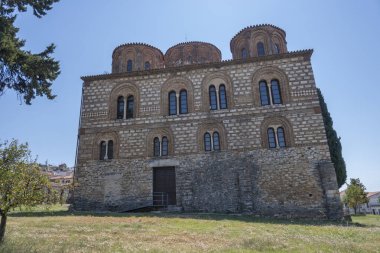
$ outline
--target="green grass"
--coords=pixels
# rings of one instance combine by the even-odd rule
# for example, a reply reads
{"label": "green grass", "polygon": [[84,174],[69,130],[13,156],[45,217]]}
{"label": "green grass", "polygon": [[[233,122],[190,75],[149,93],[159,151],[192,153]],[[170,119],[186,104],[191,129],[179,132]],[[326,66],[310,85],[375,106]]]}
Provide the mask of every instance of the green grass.
{"label": "green grass", "polygon": [[67,207],[55,206],[49,210],[39,208],[26,211],[15,211],[9,216],[5,242],[0,248],[0,252],[98,252],[380,252],[380,217],[372,215],[364,216],[355,216],[351,225],[330,222],[268,219],[254,217],[247,215],[148,213],[133,214],[91,213],[82,212],[73,214],[66,211]]}

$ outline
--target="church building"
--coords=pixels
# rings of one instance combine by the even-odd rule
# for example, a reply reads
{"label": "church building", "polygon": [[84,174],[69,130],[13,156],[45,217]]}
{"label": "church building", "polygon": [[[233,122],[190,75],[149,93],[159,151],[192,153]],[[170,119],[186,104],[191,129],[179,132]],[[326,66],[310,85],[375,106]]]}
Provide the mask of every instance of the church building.
{"label": "church building", "polygon": [[190,212],[251,213],[258,215],[282,217],[304,217],[326,219],[340,219],[342,214],[335,172],[330,155],[310,59],[314,50],[287,51],[286,31],[272,25],[265,24],[247,27],[239,32],[231,39],[230,45],[232,60],[222,60],[221,51],[213,44],[197,41],[180,43],[171,47],[164,53],[156,47],[142,43],[129,43],[118,46],[112,53],[112,73],[82,77],[83,83],[73,198],[73,210],[123,211],[140,210],[153,207]]}

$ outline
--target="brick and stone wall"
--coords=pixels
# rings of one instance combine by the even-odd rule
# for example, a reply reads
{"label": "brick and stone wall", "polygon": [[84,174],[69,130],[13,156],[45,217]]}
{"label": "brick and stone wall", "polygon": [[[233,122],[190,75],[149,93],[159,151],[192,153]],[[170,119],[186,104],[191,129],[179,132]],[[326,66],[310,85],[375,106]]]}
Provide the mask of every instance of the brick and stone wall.
{"label": "brick and stone wall", "polygon": [[[310,60],[312,50],[301,51],[239,60],[157,69],[127,73],[84,77],[83,93],[76,174],[76,187],[74,193],[74,210],[107,210],[124,211],[152,204],[153,167],[175,166],[177,205],[186,211],[233,212],[250,212],[262,215],[292,217],[312,217],[337,219],[342,216],[334,169],[331,162]],[[260,106],[258,90],[258,79],[275,77],[280,83],[283,103],[278,105]],[[116,102],[113,95],[118,90],[126,89],[139,98],[136,102],[137,111],[133,119],[118,119],[114,117]],[[167,112],[167,97],[163,93],[186,86],[188,93],[189,113],[169,116]],[[228,109],[209,111],[207,87],[211,83],[216,84],[222,82],[227,88]],[[265,129],[272,124],[285,126],[287,148],[269,149]],[[221,151],[204,152],[202,136],[207,129],[216,129],[220,133]],[[165,157],[152,157],[153,138],[156,134],[169,136],[169,155]],[[114,159],[99,161],[99,143],[103,138],[115,141]]]}

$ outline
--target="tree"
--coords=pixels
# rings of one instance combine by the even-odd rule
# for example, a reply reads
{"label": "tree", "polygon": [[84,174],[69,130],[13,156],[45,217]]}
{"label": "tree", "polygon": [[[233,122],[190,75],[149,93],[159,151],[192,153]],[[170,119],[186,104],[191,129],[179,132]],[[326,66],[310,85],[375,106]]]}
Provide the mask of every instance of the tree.
{"label": "tree", "polygon": [[43,203],[50,203],[56,201],[54,189],[53,190],[47,177],[41,173],[38,165],[31,161],[29,148],[27,144],[19,144],[15,139],[8,144],[7,142],[0,144],[0,213],[1,217],[0,230],[0,242],[2,242],[4,237],[7,219],[7,215],[10,210],[21,206],[30,207]]}
{"label": "tree", "polygon": [[333,127],[333,122],[329,112],[327,108],[327,104],[325,103],[324,98],[320,90],[321,89],[317,89],[322,115],[328,143],[331,159],[334,166],[337,178],[338,187],[340,188],[346,181],[347,177],[346,166],[344,159],[342,155],[342,146],[340,140],[336,132]]}
{"label": "tree", "polygon": [[347,207],[353,208],[355,215],[357,212],[357,208],[362,204],[370,202],[365,191],[366,190],[365,186],[361,183],[359,179],[350,179],[351,181],[346,190],[344,195],[343,202],[349,206]]}
{"label": "tree", "polygon": [[14,12],[25,12],[28,6],[33,7],[33,13],[36,17],[40,18],[46,14],[46,11],[50,10],[53,3],[60,1],[58,0],[1,0],[0,5],[0,97],[8,89],[14,90],[20,97],[22,96],[26,104],[31,105],[31,100],[38,96],[46,95],[47,99],[54,99],[56,96],[52,94],[51,86],[53,81],[57,78],[60,72],[59,62],[50,57],[55,48],[54,44],[49,45],[45,50],[37,54],[33,54],[29,51],[23,50],[25,44],[25,40],[18,39],[16,35],[19,30],[13,25],[17,16]]}

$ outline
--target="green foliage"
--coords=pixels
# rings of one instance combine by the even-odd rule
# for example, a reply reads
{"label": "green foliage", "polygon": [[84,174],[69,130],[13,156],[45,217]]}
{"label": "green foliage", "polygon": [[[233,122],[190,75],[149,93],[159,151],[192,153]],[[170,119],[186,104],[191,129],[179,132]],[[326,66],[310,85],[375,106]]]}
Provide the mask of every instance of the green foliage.
{"label": "green foliage", "polygon": [[38,96],[46,95],[47,99],[54,99],[56,96],[52,94],[51,87],[52,83],[58,76],[60,72],[59,62],[50,57],[55,48],[54,44],[49,45],[45,50],[37,54],[33,54],[29,51],[23,50],[25,44],[25,40],[18,39],[16,35],[19,29],[14,26],[16,16],[15,12],[25,12],[28,6],[32,6],[34,15],[39,18],[46,14],[46,11],[50,10],[53,3],[60,1],[58,0],[1,0],[0,5],[0,96],[8,89],[13,89],[19,96],[23,96],[25,103],[31,105],[31,100]]}
{"label": "green foliage", "polygon": [[353,208],[355,213],[356,214],[358,206],[365,203],[368,203],[369,200],[365,191],[366,190],[365,186],[361,183],[359,179],[351,179],[350,178],[351,182],[345,192],[345,195],[343,201],[346,204],[351,208]]}
{"label": "green foliage", "polygon": [[12,209],[23,206],[24,207],[28,207],[35,206],[42,203],[53,203],[57,201],[57,197],[55,191],[52,189],[48,178],[40,172],[38,165],[31,160],[30,156],[30,152],[27,144],[20,144],[15,140],[9,143],[0,144],[0,212],[2,220],[0,228],[0,241],[2,241],[4,235],[7,213]]}
{"label": "green foliage", "polygon": [[342,155],[342,148],[341,144],[340,139],[337,134],[333,127],[333,122],[329,112],[323,96],[319,88],[317,90],[320,104],[326,133],[331,159],[334,166],[337,178],[338,187],[340,188],[345,182],[347,178],[346,165],[344,159]]}

